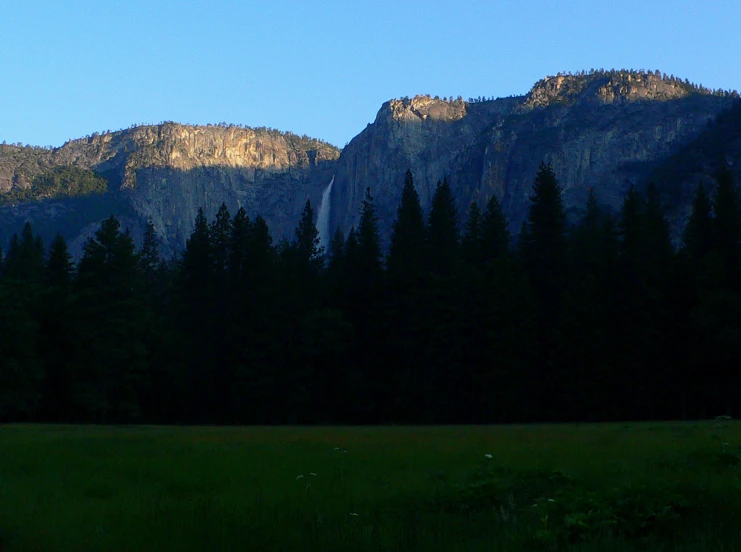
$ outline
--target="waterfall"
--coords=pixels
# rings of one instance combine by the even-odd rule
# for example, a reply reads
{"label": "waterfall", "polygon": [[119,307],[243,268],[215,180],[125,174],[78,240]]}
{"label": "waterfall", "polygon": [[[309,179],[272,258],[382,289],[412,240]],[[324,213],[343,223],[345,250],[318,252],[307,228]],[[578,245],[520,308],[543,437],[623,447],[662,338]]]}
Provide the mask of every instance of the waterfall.
{"label": "waterfall", "polygon": [[326,255],[329,251],[330,239],[331,241],[330,226],[331,192],[334,180],[334,175],[324,192],[323,192],[321,204],[317,216],[317,229],[319,233],[320,242],[319,246],[324,247],[324,252]]}

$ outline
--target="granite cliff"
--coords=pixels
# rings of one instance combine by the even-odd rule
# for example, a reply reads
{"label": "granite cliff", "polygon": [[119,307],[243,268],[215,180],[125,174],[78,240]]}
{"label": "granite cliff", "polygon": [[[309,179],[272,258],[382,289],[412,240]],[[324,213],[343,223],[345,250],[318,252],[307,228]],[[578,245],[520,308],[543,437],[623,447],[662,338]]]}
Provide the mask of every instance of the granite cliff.
{"label": "granite cliff", "polygon": [[[360,203],[368,186],[375,198],[385,239],[396,211],[406,170],[411,169],[425,209],[429,206],[436,183],[447,176],[462,214],[472,200],[483,204],[494,194],[501,202],[515,234],[525,218],[532,179],[541,161],[551,162],[564,189],[566,208],[573,217],[580,211],[590,186],[604,205],[616,211],[629,184],[642,185],[707,132],[709,124],[733,104],[735,94],[714,92],[656,72],[601,71],[574,75],[559,75],[542,79],[524,96],[469,102],[420,96],[392,100],[383,104],[374,120],[341,151],[322,141],[270,130],[230,126],[191,126],[169,123],[89,136],[52,149],[3,145],[0,149],[0,237],[2,244],[29,219],[47,240],[61,230],[77,252],[102,219],[114,212],[137,237],[150,217],[169,255],[183,247],[200,206],[210,219],[223,201],[233,212],[242,205],[251,214],[265,217],[275,238],[291,235],[307,198],[317,209],[331,180],[322,224],[347,231],[358,222]],[[80,197],[61,197],[38,186],[38,179],[61,167],[75,167],[106,179],[109,191]],[[673,188],[684,190],[673,212],[677,227],[682,225],[692,184],[671,181],[663,184],[670,196]],[[741,147],[723,152],[728,161],[741,161]]]}
{"label": "granite cliff", "polygon": [[331,178],[333,164],[339,156],[339,149],[323,142],[278,131],[230,126],[194,126],[167,123],[155,126],[145,126],[73,140],[56,149],[26,148],[5,145],[0,147],[0,191],[9,197],[34,190],[35,179],[56,167],[71,166],[91,170],[108,180],[108,193],[68,198],[43,198],[39,201],[11,202],[0,208],[0,223],[5,240],[28,218],[46,239],[59,229],[69,238],[76,252],[86,237],[96,230],[100,220],[114,213],[138,236],[147,220],[152,219],[167,253],[173,253],[182,247],[190,233],[198,208],[202,207],[208,217],[212,217],[224,201],[234,213],[241,205],[252,215],[261,214],[267,221],[274,235],[280,237],[293,230],[306,200],[318,204],[324,188]]}
{"label": "granite cliff", "polygon": [[526,96],[470,103],[435,99],[425,96],[387,102],[380,109],[374,122],[346,146],[339,158],[333,196],[331,225],[347,229],[358,223],[360,202],[368,185],[376,199],[382,226],[387,234],[398,204],[405,171],[411,168],[424,207],[428,208],[436,183],[447,176],[462,214],[472,200],[483,204],[494,194],[500,201],[516,235],[526,215],[532,180],[541,161],[551,163],[563,187],[566,208],[573,217],[583,207],[589,188],[593,186],[601,203],[616,211],[629,184],[643,185],[658,165],[696,138],[718,114],[732,105],[734,94],[718,94],[660,74],[622,71],[550,77],[537,82]]}

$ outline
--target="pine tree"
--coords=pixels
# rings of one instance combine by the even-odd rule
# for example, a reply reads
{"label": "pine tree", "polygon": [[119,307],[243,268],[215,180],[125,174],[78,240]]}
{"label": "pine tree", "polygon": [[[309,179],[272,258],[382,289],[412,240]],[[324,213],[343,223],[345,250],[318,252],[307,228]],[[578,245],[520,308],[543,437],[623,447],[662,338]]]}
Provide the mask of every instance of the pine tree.
{"label": "pine tree", "polygon": [[700,395],[701,412],[710,413],[731,414],[741,385],[741,378],[738,374],[737,364],[741,349],[739,344],[741,333],[741,198],[733,182],[732,174],[726,164],[722,163],[716,175],[717,186],[712,202],[714,217],[713,222],[714,246],[705,263],[705,276],[706,288],[700,290],[698,301],[690,316],[696,340],[693,372],[691,378],[704,383],[694,395]]}
{"label": "pine tree", "polygon": [[251,335],[250,315],[254,308],[250,300],[252,290],[247,287],[247,277],[252,261],[251,256],[253,224],[243,207],[239,208],[232,221],[228,247],[226,295],[229,306],[229,325],[225,328],[224,345],[225,360],[231,371],[232,385],[228,392],[226,414],[230,422],[250,422],[249,409],[243,405],[244,391],[240,378],[244,371],[244,366],[251,352]]}
{"label": "pine tree", "polygon": [[521,256],[531,278],[537,294],[543,299],[554,299],[560,286],[563,274],[566,231],[566,222],[561,189],[551,166],[541,163],[533,185],[533,192],[529,199],[531,203],[527,217],[521,232],[519,246]]}
{"label": "pine tree", "polygon": [[621,383],[625,388],[620,391],[632,400],[621,404],[632,404],[631,416],[650,417],[656,406],[664,399],[655,396],[665,367],[665,362],[660,353],[665,339],[664,328],[667,314],[666,303],[668,288],[667,278],[671,270],[672,250],[666,221],[656,188],[649,185],[646,201],[632,185],[624,199],[619,218],[619,255],[617,269],[618,275],[615,298],[616,311],[615,322],[615,337],[620,346],[615,348],[616,360],[627,371]]}
{"label": "pine tree", "polygon": [[[496,198],[492,196],[483,214],[475,203],[470,206],[462,243],[463,256],[466,261],[447,282],[440,281],[441,286],[426,299],[445,297],[448,313],[442,317],[448,320],[448,334],[456,337],[444,347],[449,350],[457,347],[460,352],[455,356],[446,358],[445,364],[455,367],[453,371],[442,369],[442,385],[449,389],[448,400],[455,404],[455,410],[450,413],[456,421],[484,423],[531,420],[528,392],[528,381],[531,375],[534,328],[533,300],[524,274],[509,252],[509,236],[507,225]],[[450,290],[457,291],[452,295],[445,295]]]}
{"label": "pine tree", "polygon": [[151,219],[149,219],[145,231],[142,246],[138,255],[139,263],[139,267],[143,277],[144,284],[148,294],[154,294],[159,282],[159,276],[163,266],[162,260],[160,256],[158,240],[155,228]]}
{"label": "pine tree", "polygon": [[194,227],[179,261],[175,281],[175,302],[173,316],[178,329],[178,340],[173,344],[176,363],[184,368],[184,375],[178,380],[181,386],[177,394],[179,421],[196,422],[213,421],[207,416],[212,413],[214,389],[212,360],[213,340],[218,332],[213,304],[218,301],[218,284],[216,273],[216,254],[211,239],[213,234],[203,210],[199,209],[195,220]]}
{"label": "pine tree", "polygon": [[216,275],[221,281],[225,277],[229,255],[229,244],[232,228],[231,216],[225,203],[222,203],[213,222],[209,228],[210,241],[212,250],[214,267],[216,271]]}
{"label": "pine tree", "polygon": [[646,300],[646,286],[644,268],[644,239],[646,211],[645,200],[632,184],[623,200],[619,215],[618,224],[619,248],[617,269],[618,273],[615,301],[616,310],[614,323],[615,333],[614,340],[621,345],[616,351],[616,364],[623,367],[624,373],[619,383],[618,393],[626,399],[619,401],[622,411],[614,414],[620,418],[635,417],[646,408],[649,390],[646,378],[649,369],[645,353],[645,344],[651,323]]}
{"label": "pine tree", "polygon": [[229,286],[232,294],[238,294],[249,262],[250,248],[250,243],[253,227],[252,222],[243,207],[240,208],[233,218],[230,238],[228,247],[229,251],[229,257],[227,263],[230,283]]}
{"label": "pine tree", "polygon": [[344,304],[345,311],[356,332],[357,371],[355,377],[357,402],[355,408],[356,421],[377,421],[379,416],[388,414],[389,400],[383,391],[382,382],[387,381],[388,367],[377,362],[377,352],[373,345],[380,343],[382,320],[382,287],[383,267],[381,261],[380,235],[377,216],[370,188],[367,188],[361,207],[359,230],[351,230],[346,246],[345,263],[345,275],[343,289],[345,295]]}
{"label": "pine tree", "polygon": [[192,234],[187,241],[179,262],[178,286],[185,304],[181,305],[188,312],[182,314],[191,322],[195,323],[197,319],[203,318],[198,311],[205,309],[205,305],[213,301],[215,284],[214,279],[214,255],[208,223],[203,211],[199,209]]}
{"label": "pine tree", "polygon": [[506,220],[496,196],[492,196],[488,202],[483,216],[482,227],[482,241],[483,255],[482,259],[489,260],[498,258],[509,253],[511,239]]}
{"label": "pine tree", "polygon": [[68,421],[70,398],[70,383],[69,366],[74,348],[74,337],[69,324],[71,317],[70,309],[71,291],[74,275],[74,266],[65,239],[59,233],[52,243],[44,273],[45,287],[43,301],[44,306],[40,322],[40,340],[39,347],[45,370],[42,404],[43,417],[49,421]]}
{"label": "pine tree", "polygon": [[370,188],[368,187],[364,198],[361,205],[361,216],[357,234],[357,269],[364,272],[367,283],[374,285],[378,285],[382,273],[380,234],[377,215],[373,201]]}
{"label": "pine tree", "polygon": [[533,185],[533,193],[530,197],[530,207],[520,240],[521,255],[541,304],[557,305],[558,292],[563,282],[566,242],[566,220],[562,197],[562,191],[551,166],[541,163]]}
{"label": "pine tree", "polygon": [[13,236],[5,263],[5,277],[26,284],[38,284],[42,278],[44,263],[44,246],[40,236],[34,234],[30,223],[26,221],[20,239],[15,235]]}
{"label": "pine tree", "polygon": [[530,198],[530,208],[520,236],[520,254],[538,306],[539,316],[539,365],[544,372],[539,379],[549,392],[543,395],[542,402],[544,413],[550,416],[555,416],[554,408],[557,404],[557,398],[561,393],[557,376],[558,368],[553,365],[554,360],[552,354],[557,345],[554,330],[557,326],[562,310],[561,302],[566,273],[566,219],[561,188],[551,166],[541,163],[533,185],[533,192]]}
{"label": "pine tree", "polygon": [[3,264],[3,288],[0,292],[0,316],[3,320],[0,329],[2,336],[0,347],[0,389],[4,388],[0,393],[0,416],[8,420],[28,420],[37,412],[42,392],[43,365],[38,352],[39,330],[38,322],[44,307],[42,290],[44,261],[44,247],[40,237],[34,234],[30,223],[26,222],[20,237],[16,233],[12,236],[7,256]]}
{"label": "pine tree", "polygon": [[682,243],[682,252],[693,264],[699,262],[711,252],[714,247],[714,224],[711,200],[703,184],[700,183],[695,193],[690,217],[684,231]]}
{"label": "pine tree", "polygon": [[317,270],[323,261],[324,248],[320,246],[320,242],[319,233],[315,225],[314,214],[310,200],[307,200],[299,224],[296,229],[294,243],[296,249],[301,263],[306,265],[313,264]]}
{"label": "pine tree", "polygon": [[141,395],[147,384],[147,352],[144,347],[145,313],[142,299],[138,292],[140,277],[138,260],[133,240],[128,231],[121,232],[119,220],[112,216],[101,223],[100,229],[84,245],[75,284],[75,298],[72,306],[77,344],[74,356],[75,371],[72,384],[73,399],[84,419],[102,422],[136,420],[141,414]]}
{"label": "pine tree", "polygon": [[320,306],[321,294],[319,277],[324,259],[310,201],[307,201],[292,242],[284,242],[280,248],[278,273],[281,292],[274,314],[278,326],[282,328],[283,332],[276,332],[275,338],[280,352],[275,362],[278,378],[277,385],[282,391],[277,405],[286,423],[295,423],[310,417],[311,396],[319,368],[317,358],[318,354],[317,341],[321,340],[321,328],[315,324]]}
{"label": "pine tree", "polygon": [[424,216],[420,202],[419,196],[415,188],[411,171],[407,171],[400,204],[397,211],[397,216],[393,224],[389,251],[386,262],[387,268],[391,278],[399,278],[420,271],[424,252],[425,238],[425,225]]}
{"label": "pine tree", "polygon": [[480,209],[476,203],[472,202],[469,207],[468,214],[464,227],[462,242],[462,246],[463,258],[467,263],[482,266],[484,262],[483,229],[483,216]]}
{"label": "pine tree", "polygon": [[36,413],[42,392],[43,367],[37,354],[38,326],[30,311],[27,298],[0,282],[0,422],[30,421]]}
{"label": "pine tree", "polygon": [[243,223],[236,223],[242,217],[238,212],[233,230],[233,241],[243,251],[238,283],[234,289],[234,307],[238,315],[234,317],[231,332],[231,361],[234,381],[230,394],[230,408],[236,421],[253,424],[278,423],[285,421],[278,405],[281,392],[280,385],[285,351],[281,348],[282,330],[278,314],[282,292],[278,270],[277,255],[265,220],[258,215],[249,225],[245,214]]}
{"label": "pine tree", "polygon": [[[16,232],[14,233],[10,240],[7,254],[4,259],[2,276],[7,280],[16,278],[14,274],[15,267],[13,267],[14,259],[18,258],[20,254],[20,240]],[[10,270],[8,267],[8,262],[9,258],[11,265]]]}
{"label": "pine tree", "polygon": [[451,190],[446,178],[442,183],[438,182],[433,198],[428,221],[426,241],[427,248],[428,266],[433,273],[447,275],[456,270],[460,255],[459,217]]}
{"label": "pine tree", "polygon": [[[345,244],[344,253],[346,269],[357,262],[358,250],[359,249],[357,232],[353,226],[349,232]],[[350,281],[347,275],[347,269],[346,271],[346,281]]]}
{"label": "pine tree", "polygon": [[138,263],[140,275],[140,290],[145,312],[144,323],[146,328],[144,346],[148,353],[147,362],[149,369],[149,385],[141,400],[142,410],[147,418],[158,423],[173,421],[172,416],[175,401],[173,381],[177,375],[170,353],[173,337],[167,316],[167,311],[171,301],[171,273],[166,263],[160,255],[159,242],[154,224],[150,218],[147,223],[141,247],[138,252]]}
{"label": "pine tree", "polygon": [[648,392],[646,417],[656,418],[658,412],[665,408],[669,400],[673,402],[674,398],[669,399],[665,382],[672,377],[672,368],[667,361],[666,351],[671,347],[671,341],[668,329],[671,322],[668,300],[671,286],[670,278],[673,273],[674,253],[664,207],[655,184],[649,183],[646,193],[645,225],[643,239],[643,268],[645,276],[646,303],[650,322],[647,329],[645,353],[650,370],[647,380]]}
{"label": "pine tree", "polygon": [[463,364],[471,372],[470,393],[467,399],[474,411],[474,420],[483,423],[529,422],[542,420],[540,390],[542,373],[538,364],[538,335],[536,302],[527,277],[519,263],[510,255],[502,255],[488,263],[478,297],[469,296],[476,301],[479,320],[474,320],[474,327],[468,330],[468,335],[476,339],[470,349],[475,355],[475,362]]}
{"label": "pine tree", "polygon": [[330,242],[329,252],[329,256],[330,260],[341,259],[345,252],[345,239],[341,230],[338,226],[334,233]]}
{"label": "pine tree", "polygon": [[637,272],[642,260],[642,242],[645,223],[645,203],[635,186],[631,185],[623,201],[619,216],[618,229],[620,240],[620,249],[619,254],[622,265],[628,267],[632,272]]}
{"label": "pine tree", "polygon": [[462,333],[465,327],[464,322],[462,269],[458,212],[448,183],[445,178],[442,183],[438,183],[432,201],[427,228],[426,245],[427,285],[421,315],[424,325],[421,331],[430,338],[424,353],[427,375],[420,391],[425,401],[422,409],[428,421],[436,422],[454,418],[458,415],[462,398],[466,393],[466,384],[460,374],[462,363]]}
{"label": "pine tree", "polygon": [[378,218],[369,186],[361,205],[361,214],[357,234],[357,246],[354,263],[349,266],[348,275],[352,281],[350,285],[352,301],[351,318],[355,323],[360,351],[365,351],[364,358],[360,359],[362,379],[368,382],[369,388],[366,396],[367,408],[375,411],[371,419],[376,420],[388,417],[390,409],[390,398],[386,392],[385,385],[390,375],[389,367],[379,363],[378,355],[374,345],[380,342],[382,322],[381,302],[383,269]]}
{"label": "pine tree", "polygon": [[426,231],[424,217],[418,194],[414,186],[412,173],[407,171],[397,216],[393,223],[389,251],[386,262],[387,268],[387,284],[384,308],[384,337],[379,346],[383,348],[382,355],[395,359],[397,369],[386,383],[389,389],[387,400],[388,415],[396,421],[414,421],[423,377],[423,371],[422,302],[425,297],[426,280],[424,275],[425,247],[425,237]]}
{"label": "pine tree", "polygon": [[208,222],[202,209],[199,209],[195,220],[194,229],[186,244],[180,263],[185,272],[184,276],[193,282],[194,287],[200,283],[205,283],[210,280],[214,265],[211,238]]}
{"label": "pine tree", "polygon": [[574,228],[569,238],[568,254],[570,277],[574,275],[581,275],[587,272],[599,270],[602,257],[602,244],[600,239],[603,226],[603,214],[600,208],[593,187],[588,194],[584,215]]}
{"label": "pine tree", "polygon": [[229,397],[233,376],[229,355],[228,337],[236,315],[229,287],[230,277],[228,263],[230,256],[230,245],[233,227],[230,213],[225,203],[222,203],[209,229],[214,271],[214,300],[210,308],[210,315],[213,322],[209,339],[210,352],[209,369],[207,376],[208,383],[204,389],[204,408],[213,423],[226,423],[228,416]]}
{"label": "pine tree", "polygon": [[563,301],[563,312],[557,328],[556,351],[560,395],[558,399],[557,409],[561,419],[572,420],[588,419],[594,421],[611,417],[608,397],[604,397],[605,386],[614,387],[616,372],[611,363],[610,323],[612,319],[611,296],[612,273],[615,269],[614,260],[609,252],[614,240],[614,230],[599,206],[594,190],[590,190],[586,204],[586,212],[569,237],[568,276],[565,283]]}
{"label": "pine tree", "polygon": [[672,257],[674,253],[671,241],[669,226],[664,208],[658,190],[654,184],[650,182],[646,194],[646,208],[645,227],[643,245],[646,250],[644,256],[648,267],[652,285],[659,287],[663,285],[668,272],[671,268]]}
{"label": "pine tree", "polygon": [[346,422],[353,419],[355,406],[355,393],[359,386],[357,379],[359,372],[356,367],[354,344],[354,325],[348,318],[347,310],[348,306],[347,300],[348,294],[347,257],[353,258],[357,249],[354,228],[351,232],[348,248],[342,230],[338,227],[334,233],[329,245],[329,256],[327,269],[324,275],[325,291],[323,302],[325,309],[317,312],[312,325],[322,330],[314,341],[317,351],[317,365],[319,369],[315,371],[317,379],[314,383],[314,410],[317,414],[313,421],[328,423]]}
{"label": "pine tree", "polygon": [[74,272],[74,266],[65,238],[58,233],[51,245],[48,259],[45,265],[44,274],[44,279],[47,286],[62,296],[66,296],[69,293],[73,278]]}
{"label": "pine tree", "polygon": [[697,393],[698,375],[705,372],[709,343],[697,326],[697,308],[710,292],[722,289],[725,281],[725,275],[722,269],[722,261],[715,247],[715,224],[712,213],[712,202],[704,186],[701,182],[695,193],[692,205],[692,211],[683,235],[682,246],[678,254],[676,268],[673,278],[672,293],[670,303],[673,311],[671,317],[673,322],[671,328],[674,345],[671,350],[675,387],[677,394],[677,405],[674,412],[683,419],[697,414],[700,401]]}

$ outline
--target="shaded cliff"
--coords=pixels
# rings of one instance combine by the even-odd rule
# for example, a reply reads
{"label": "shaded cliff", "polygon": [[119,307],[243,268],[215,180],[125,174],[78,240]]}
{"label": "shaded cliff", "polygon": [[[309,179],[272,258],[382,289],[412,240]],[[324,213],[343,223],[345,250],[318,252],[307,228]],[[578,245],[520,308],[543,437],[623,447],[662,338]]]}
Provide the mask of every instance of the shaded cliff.
{"label": "shaded cliff", "polygon": [[690,216],[691,204],[698,183],[702,182],[708,190],[713,190],[716,184],[714,177],[722,162],[729,166],[736,182],[741,184],[741,100],[737,99],[730,108],[720,113],[715,119],[711,120],[697,137],[681,147],[678,151],[661,162],[649,175],[648,180],[655,182],[664,197],[675,226],[682,226]]}

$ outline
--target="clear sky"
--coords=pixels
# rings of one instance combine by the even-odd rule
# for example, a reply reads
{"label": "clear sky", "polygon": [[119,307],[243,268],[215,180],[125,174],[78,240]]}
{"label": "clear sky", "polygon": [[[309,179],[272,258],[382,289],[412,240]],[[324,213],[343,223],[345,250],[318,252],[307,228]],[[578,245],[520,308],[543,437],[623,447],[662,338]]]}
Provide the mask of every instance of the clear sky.
{"label": "clear sky", "polygon": [[59,146],[65,141],[95,132],[169,120],[198,124],[225,122],[276,128],[322,138],[341,147],[373,120],[383,101],[423,93],[442,96],[504,96],[526,93],[535,81],[552,73],[594,68],[657,69],[712,88],[741,89],[741,0],[466,0],[460,1],[424,0],[293,0],[95,0],[4,0],[0,6],[0,141]]}

